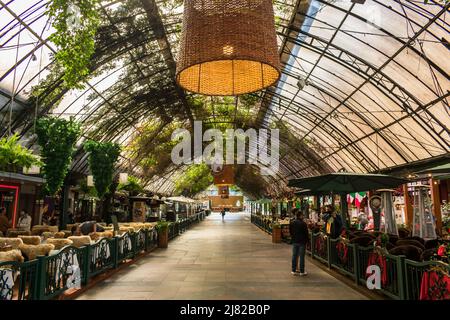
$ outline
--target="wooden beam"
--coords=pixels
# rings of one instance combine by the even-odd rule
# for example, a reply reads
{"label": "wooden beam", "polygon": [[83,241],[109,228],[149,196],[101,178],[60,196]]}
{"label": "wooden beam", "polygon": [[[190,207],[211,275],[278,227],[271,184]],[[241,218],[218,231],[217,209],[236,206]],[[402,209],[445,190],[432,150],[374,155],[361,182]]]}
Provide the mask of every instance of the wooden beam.
{"label": "wooden beam", "polygon": [[407,184],[405,184],[403,185],[404,205],[405,221],[406,225],[410,228],[412,228],[413,220],[413,209],[410,200],[409,191],[408,193],[408,188]]}
{"label": "wooden beam", "polygon": [[430,178],[431,195],[433,206],[433,214],[436,220],[436,225],[437,233],[442,236],[442,222],[441,205],[440,196],[439,185],[440,181]]}

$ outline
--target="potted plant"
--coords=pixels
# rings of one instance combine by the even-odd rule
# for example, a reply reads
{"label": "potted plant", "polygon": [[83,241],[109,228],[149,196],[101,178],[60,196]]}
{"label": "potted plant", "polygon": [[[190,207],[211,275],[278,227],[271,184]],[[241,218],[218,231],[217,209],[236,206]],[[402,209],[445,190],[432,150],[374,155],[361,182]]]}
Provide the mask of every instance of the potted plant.
{"label": "potted plant", "polygon": [[272,242],[275,243],[281,243],[281,225],[278,223],[273,223],[272,226]]}
{"label": "potted plant", "polygon": [[168,246],[168,230],[170,223],[166,221],[159,221],[155,227],[158,233],[158,247],[161,248],[167,248]]}

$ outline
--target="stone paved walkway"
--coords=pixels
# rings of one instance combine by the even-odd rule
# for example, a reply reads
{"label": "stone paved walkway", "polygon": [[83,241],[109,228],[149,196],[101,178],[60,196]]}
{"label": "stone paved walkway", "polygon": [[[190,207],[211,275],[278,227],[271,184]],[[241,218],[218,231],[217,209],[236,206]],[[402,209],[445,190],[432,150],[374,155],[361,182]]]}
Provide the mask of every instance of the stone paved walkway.
{"label": "stone paved walkway", "polygon": [[368,299],[366,297],[311,263],[308,257],[306,263],[307,277],[294,276],[290,275],[290,264],[291,246],[284,244],[272,244],[270,237],[251,223],[249,214],[241,213],[228,213],[223,223],[219,214],[213,214],[169,243],[169,249],[157,249],[134,264],[121,270],[108,279],[82,294],[78,299],[131,299],[135,300],[148,299],[224,299],[229,300],[244,299]]}

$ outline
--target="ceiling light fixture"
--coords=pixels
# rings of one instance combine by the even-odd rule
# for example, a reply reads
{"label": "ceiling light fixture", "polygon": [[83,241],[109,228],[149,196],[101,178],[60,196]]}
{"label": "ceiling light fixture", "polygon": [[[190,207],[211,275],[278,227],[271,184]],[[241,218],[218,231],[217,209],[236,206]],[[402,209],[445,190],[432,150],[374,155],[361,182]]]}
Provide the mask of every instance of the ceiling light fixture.
{"label": "ceiling light fixture", "polygon": [[176,80],[179,85],[188,91],[208,95],[231,96],[259,91],[275,84],[280,76],[280,63],[275,29],[273,5],[271,0],[251,0],[247,1],[235,0],[192,0],[185,1],[184,8],[183,27],[177,64]]}

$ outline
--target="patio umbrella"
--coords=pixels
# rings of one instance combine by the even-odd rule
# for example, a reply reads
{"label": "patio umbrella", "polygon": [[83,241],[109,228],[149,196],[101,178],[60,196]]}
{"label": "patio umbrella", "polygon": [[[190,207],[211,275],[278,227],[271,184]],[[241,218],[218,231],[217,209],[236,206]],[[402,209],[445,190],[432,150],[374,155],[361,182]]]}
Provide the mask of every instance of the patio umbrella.
{"label": "patio umbrella", "polygon": [[312,177],[297,179],[293,179],[289,180],[288,186],[293,187],[297,187],[311,190],[313,192],[332,192],[341,194],[362,191],[386,188],[394,188],[409,182],[409,180],[392,176],[380,174],[348,173],[339,172]]}
{"label": "patio umbrella", "polygon": [[434,167],[424,170],[423,170],[416,173],[422,174],[420,173],[429,174],[437,173],[436,174],[442,173],[443,174],[450,174],[450,163],[448,163],[446,164]]}

